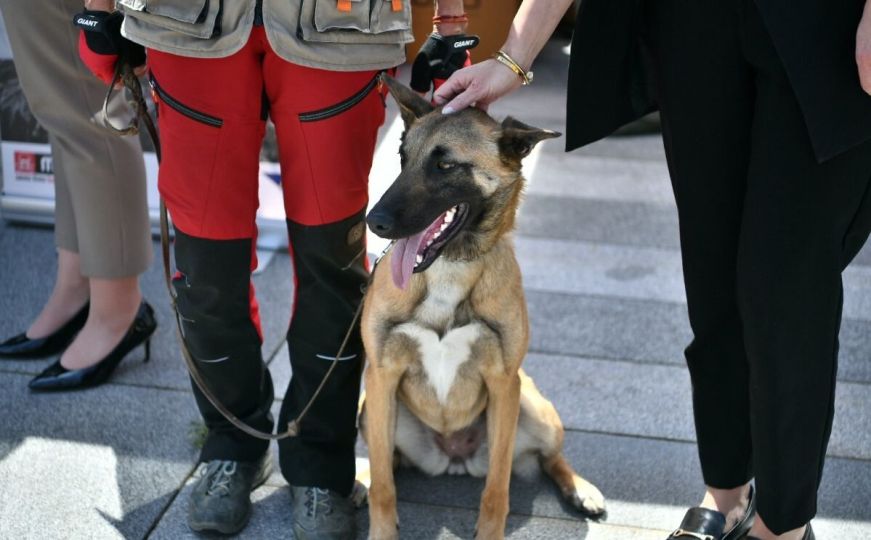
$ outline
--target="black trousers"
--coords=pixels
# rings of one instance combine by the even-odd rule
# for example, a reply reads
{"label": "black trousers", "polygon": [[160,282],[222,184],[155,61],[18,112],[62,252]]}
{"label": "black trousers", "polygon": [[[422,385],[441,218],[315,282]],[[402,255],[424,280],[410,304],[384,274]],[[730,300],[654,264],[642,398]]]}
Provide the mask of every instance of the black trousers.
{"label": "black trousers", "polygon": [[752,0],[655,0],[647,3],[647,41],[653,62],[668,162],[679,213],[682,256],[690,322],[695,338],[685,351],[693,388],[693,403],[700,459],[705,483],[716,488],[734,488],[755,477],[760,515],[776,534],[802,526],[816,514],[816,498],[832,423],[842,296],[841,273],[867,239],[871,225],[871,145],[864,144],[823,163],[816,162],[802,114],[780,61]]}
{"label": "black trousers", "polygon": [[[272,379],[262,359],[256,309],[252,308],[251,276],[252,239],[218,240],[192,237],[176,229],[175,257],[179,273],[174,279],[186,343],[209,387],[228,409],[251,426],[267,432],[273,430],[273,418],[270,412],[274,397]],[[293,376],[280,409],[278,429],[283,432],[311,398],[336,354],[362,297],[367,278],[365,245],[364,210],[338,222],[316,226],[288,223],[296,286],[292,319],[287,336]],[[299,436],[279,441],[280,471],[291,485],[327,488],[348,496],[353,488],[355,469],[356,416],[363,362],[363,351],[358,324],[331,377],[302,422]],[[194,395],[209,432],[199,458],[203,461],[220,460],[256,461],[268,450],[269,442],[246,435],[228,422],[193,384]]]}

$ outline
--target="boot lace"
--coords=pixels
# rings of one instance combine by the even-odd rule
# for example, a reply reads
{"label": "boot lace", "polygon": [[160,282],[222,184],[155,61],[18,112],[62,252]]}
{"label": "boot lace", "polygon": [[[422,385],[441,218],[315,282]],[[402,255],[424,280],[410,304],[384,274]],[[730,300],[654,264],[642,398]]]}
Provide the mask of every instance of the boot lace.
{"label": "boot lace", "polygon": [[311,518],[317,518],[318,514],[329,515],[332,511],[332,504],[330,490],[313,487],[308,487],[305,492],[306,496],[305,506],[307,510],[307,516]]}
{"label": "boot lace", "polygon": [[212,461],[208,466],[203,475],[210,476],[209,486],[205,494],[209,496],[215,495],[224,496],[230,494],[230,484],[237,469],[237,461]]}

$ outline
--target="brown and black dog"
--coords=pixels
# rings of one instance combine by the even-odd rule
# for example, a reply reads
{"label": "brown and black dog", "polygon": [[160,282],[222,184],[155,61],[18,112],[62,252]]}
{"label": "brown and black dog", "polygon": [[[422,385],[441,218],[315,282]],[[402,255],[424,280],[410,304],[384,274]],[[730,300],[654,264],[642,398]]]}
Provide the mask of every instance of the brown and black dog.
{"label": "brown and black dog", "polygon": [[496,540],[504,535],[512,466],[538,462],[573,506],[590,515],[604,513],[604,500],[598,489],[577,474],[562,454],[564,431],[557,412],[520,367],[528,348],[527,310],[511,235],[524,184],[520,162],[540,140],[560,136],[556,132],[530,127],[509,117],[500,124],[478,108],[445,115],[412,91],[386,76],[384,81],[398,103],[406,127],[401,148],[402,172],[366,218],[371,229],[381,237],[397,240],[375,272],[365,299],[361,328],[368,360],[365,373],[366,395],[359,423],[370,455],[370,539],[390,539],[398,537],[394,465],[409,463],[432,475],[446,473],[486,476],[477,525],[477,537]]}

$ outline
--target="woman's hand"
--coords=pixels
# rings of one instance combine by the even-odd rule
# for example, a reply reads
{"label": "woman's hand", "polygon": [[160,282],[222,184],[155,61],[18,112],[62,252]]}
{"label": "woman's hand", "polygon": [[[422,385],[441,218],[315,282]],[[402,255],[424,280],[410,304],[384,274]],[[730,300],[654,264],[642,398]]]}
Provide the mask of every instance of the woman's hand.
{"label": "woman's hand", "polygon": [[519,76],[506,66],[495,60],[490,59],[454,72],[447,81],[440,86],[434,95],[434,100],[437,105],[445,105],[442,112],[446,114],[458,111],[473,105],[486,111],[488,105],[520,86],[522,82]]}
{"label": "woman's hand", "polygon": [[871,0],[867,0],[862,18],[857,31],[856,42],[856,59],[861,85],[865,92],[871,95]]}

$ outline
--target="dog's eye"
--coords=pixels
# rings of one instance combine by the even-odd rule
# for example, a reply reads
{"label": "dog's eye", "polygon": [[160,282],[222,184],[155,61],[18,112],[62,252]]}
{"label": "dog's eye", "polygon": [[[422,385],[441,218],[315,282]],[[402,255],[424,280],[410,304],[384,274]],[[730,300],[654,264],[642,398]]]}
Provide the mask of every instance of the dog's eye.
{"label": "dog's eye", "polygon": [[437,163],[437,167],[441,170],[449,170],[455,167],[456,164],[454,163],[449,162],[445,161],[441,161]]}

